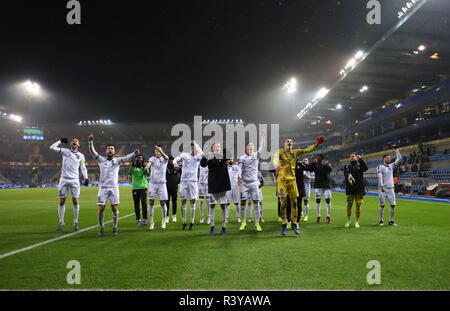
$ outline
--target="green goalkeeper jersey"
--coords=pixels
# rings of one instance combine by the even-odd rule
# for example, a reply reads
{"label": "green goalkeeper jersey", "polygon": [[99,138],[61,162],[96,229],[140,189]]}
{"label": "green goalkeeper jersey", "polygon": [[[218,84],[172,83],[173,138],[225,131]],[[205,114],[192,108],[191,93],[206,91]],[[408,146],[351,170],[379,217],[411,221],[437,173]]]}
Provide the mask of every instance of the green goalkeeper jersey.
{"label": "green goalkeeper jersey", "polygon": [[132,177],[132,189],[134,190],[143,189],[147,189],[148,187],[148,183],[147,176],[149,176],[149,170],[146,170],[142,168],[138,168],[131,166],[130,165],[129,172],[129,173]]}

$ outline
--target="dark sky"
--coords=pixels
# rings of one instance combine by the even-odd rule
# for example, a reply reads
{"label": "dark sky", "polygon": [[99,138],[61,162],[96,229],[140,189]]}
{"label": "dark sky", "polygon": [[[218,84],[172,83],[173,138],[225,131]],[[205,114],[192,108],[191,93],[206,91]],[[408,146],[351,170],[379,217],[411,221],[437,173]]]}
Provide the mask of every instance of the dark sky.
{"label": "dark sky", "polygon": [[[66,1],[30,1],[16,0],[9,4],[2,3],[0,17],[0,110],[27,114],[24,99],[10,92],[11,85],[29,79],[38,82],[51,96],[43,102],[33,104],[32,110],[34,122],[76,122],[80,120],[109,119],[116,121],[179,121],[192,120],[195,113],[208,118],[242,118],[248,120],[279,121],[286,118],[291,119],[322,86],[336,79],[338,71],[358,49],[368,49],[396,20],[396,9],[405,2],[401,0],[382,1],[382,25],[369,25],[366,21],[366,0],[274,1],[227,0],[179,1],[117,1],[81,0],[82,24],[69,26],[66,22]],[[280,93],[280,87],[292,76],[296,76],[301,84],[295,98],[288,99]]]}

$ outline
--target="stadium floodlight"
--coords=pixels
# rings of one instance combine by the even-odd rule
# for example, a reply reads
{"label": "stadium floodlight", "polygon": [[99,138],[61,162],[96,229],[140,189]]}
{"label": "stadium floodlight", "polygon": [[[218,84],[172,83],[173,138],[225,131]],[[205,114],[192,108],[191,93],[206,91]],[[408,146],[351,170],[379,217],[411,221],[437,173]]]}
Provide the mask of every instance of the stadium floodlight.
{"label": "stadium floodlight", "polygon": [[422,45],[421,44],[418,48],[419,51],[424,51],[426,48],[426,46]]}
{"label": "stadium floodlight", "polygon": [[363,57],[364,53],[364,52],[360,50],[355,54],[355,58],[357,59],[361,59]]}
{"label": "stadium floodlight", "polygon": [[368,90],[368,86],[366,85],[365,85],[361,87],[360,92],[363,93],[367,91]]}
{"label": "stadium floodlight", "polygon": [[25,91],[30,95],[34,97],[37,97],[41,95],[41,88],[39,84],[28,80],[29,81],[24,82]]}
{"label": "stadium floodlight", "polygon": [[297,91],[297,79],[294,77],[287,81],[282,88],[282,90],[289,94],[293,93]]}
{"label": "stadium floodlight", "polygon": [[337,104],[336,107],[336,109],[340,110],[341,108],[342,110],[342,104]]}

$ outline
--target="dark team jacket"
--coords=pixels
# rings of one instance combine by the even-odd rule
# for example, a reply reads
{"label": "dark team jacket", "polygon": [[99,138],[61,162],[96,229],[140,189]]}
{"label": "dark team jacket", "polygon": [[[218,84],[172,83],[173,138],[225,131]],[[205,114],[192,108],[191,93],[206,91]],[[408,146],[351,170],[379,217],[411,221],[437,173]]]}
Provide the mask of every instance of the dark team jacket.
{"label": "dark team jacket", "polygon": [[322,163],[312,163],[306,166],[305,166],[304,170],[314,172],[315,174],[314,188],[325,189],[330,189],[331,187],[331,179],[330,174],[332,170],[331,164],[327,162],[327,165],[323,165]]}
{"label": "dark team jacket", "polygon": [[[211,155],[207,160],[206,156],[201,159],[200,164],[203,167],[208,167],[209,171],[208,172],[208,193],[218,193],[225,192],[231,190],[230,178],[229,178],[227,161],[229,159],[218,159]],[[226,154],[224,150],[224,154]]]}
{"label": "dark team jacket", "polygon": [[305,189],[304,178],[304,174],[303,174],[307,167],[304,163],[299,160],[297,160],[296,165],[295,172],[297,188],[299,193],[299,197],[304,197],[305,195]]}
{"label": "dark team jacket", "polygon": [[166,175],[166,183],[167,189],[175,190],[178,188],[178,184],[180,183],[181,172],[181,168],[177,170],[175,169],[173,163],[172,165],[168,164],[167,166]]}
{"label": "dark team jacket", "polygon": [[[346,195],[365,195],[364,179],[363,174],[368,168],[365,162],[361,159],[356,161],[352,161],[344,166],[345,185],[346,191]],[[349,173],[351,174],[355,180],[352,186],[348,180]]]}

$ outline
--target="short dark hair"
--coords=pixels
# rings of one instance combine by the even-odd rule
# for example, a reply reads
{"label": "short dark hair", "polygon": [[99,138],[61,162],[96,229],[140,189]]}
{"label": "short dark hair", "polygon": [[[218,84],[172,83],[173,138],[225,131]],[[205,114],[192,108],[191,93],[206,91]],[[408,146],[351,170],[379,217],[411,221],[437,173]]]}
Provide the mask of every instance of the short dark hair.
{"label": "short dark hair", "polygon": [[356,152],[352,152],[348,155],[354,155],[352,154],[357,155],[357,153]]}
{"label": "short dark hair", "polygon": [[162,145],[157,144],[156,146],[160,148],[163,148]]}
{"label": "short dark hair", "polygon": [[316,156],[320,158],[322,161],[324,159],[324,155],[322,154],[317,154]]}
{"label": "short dark hair", "polygon": [[112,144],[107,144],[106,148],[111,147],[109,146],[114,147],[114,145]]}
{"label": "short dark hair", "polygon": [[383,159],[388,156],[389,156],[389,154],[385,154],[382,156],[382,160]]}

